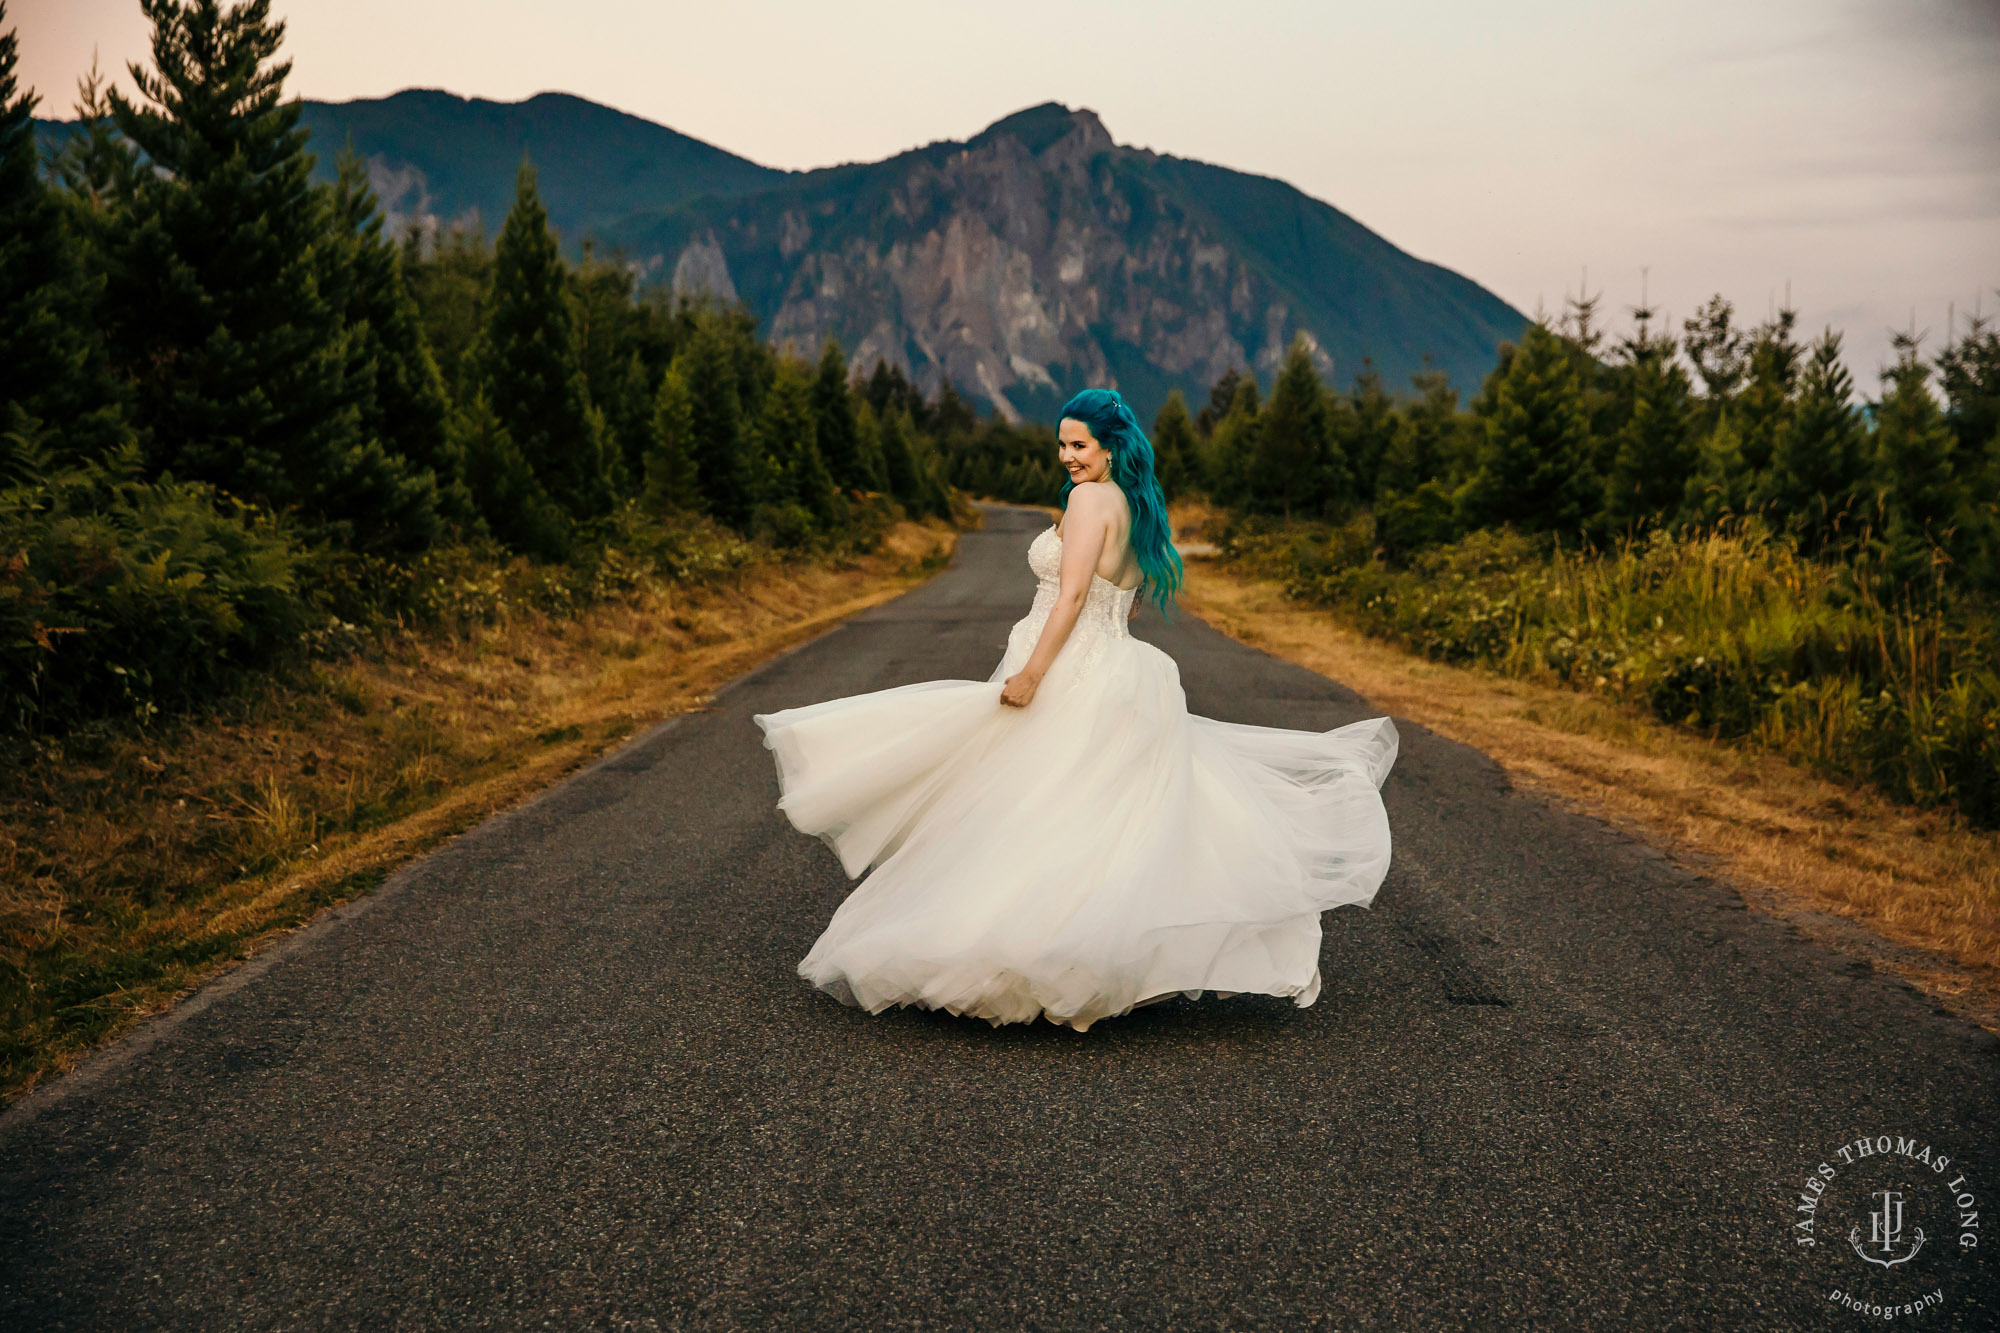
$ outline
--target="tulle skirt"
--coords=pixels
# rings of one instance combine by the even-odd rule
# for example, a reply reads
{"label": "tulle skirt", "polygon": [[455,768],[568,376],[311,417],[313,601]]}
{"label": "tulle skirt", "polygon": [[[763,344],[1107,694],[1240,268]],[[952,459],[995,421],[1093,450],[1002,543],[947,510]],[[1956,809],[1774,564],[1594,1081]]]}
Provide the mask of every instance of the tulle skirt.
{"label": "tulle skirt", "polygon": [[857,885],[797,969],[802,977],[846,1003],[874,1012],[909,1003],[1008,1024],[1043,1017],[1078,1028],[1171,994],[1262,992],[1310,1006],[1320,990],[1321,911],[1372,902],[1390,863],[1390,830],[1378,790],[1397,754],[1397,731],[1386,717],[1318,733],[1229,723],[1189,714],[1175,661],[1153,645],[1121,635],[1102,645],[1085,670],[1066,647],[1024,710],[998,702],[1008,660],[986,681],[932,680],[755,716],[778,767],[782,809],[797,829],[824,838]]}

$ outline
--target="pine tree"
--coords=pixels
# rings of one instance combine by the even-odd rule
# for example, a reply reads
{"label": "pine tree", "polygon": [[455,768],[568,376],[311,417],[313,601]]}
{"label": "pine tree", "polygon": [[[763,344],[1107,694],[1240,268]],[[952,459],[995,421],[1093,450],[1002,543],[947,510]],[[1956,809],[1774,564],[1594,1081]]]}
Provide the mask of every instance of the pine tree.
{"label": "pine tree", "polygon": [[1249,501],[1255,461],[1259,454],[1263,415],[1258,387],[1254,375],[1235,376],[1232,402],[1228,409],[1215,423],[1206,454],[1203,470],[1209,481],[1212,498],[1223,505],[1240,505]]}
{"label": "pine tree", "polygon": [[1852,405],[1852,382],[1840,359],[1840,336],[1829,328],[1815,344],[1802,372],[1796,406],[1774,441],[1770,465],[1762,479],[1754,502],[1768,512],[1773,523],[1794,534],[1807,552],[1818,552],[1844,543],[1842,533],[1852,534],[1867,515],[1870,458],[1861,423]]}
{"label": "pine tree", "polygon": [[17,38],[0,3],[0,310],[6,313],[0,321],[0,476],[11,476],[43,466],[16,452],[31,438],[50,450],[50,462],[80,462],[103,455],[125,435],[123,420],[93,327],[97,292],[66,210],[41,179],[33,126],[34,94],[16,94]]}
{"label": "pine tree", "polygon": [[1746,360],[1747,378],[1737,399],[1735,415],[1740,423],[1745,464],[1754,476],[1760,476],[1769,466],[1778,438],[1790,421],[1800,373],[1801,349],[1791,336],[1797,313],[1785,308],[1751,336]]}
{"label": "pine tree", "polygon": [[573,517],[585,518],[607,513],[614,497],[613,476],[604,420],[590,402],[569,292],[569,276],[536,190],[534,169],[524,161],[518,171],[515,200],[495,246],[492,289],[479,359],[481,384],[490,406],[550,497]]}
{"label": "pine tree", "polygon": [[1882,523],[1878,539],[1885,575],[1893,585],[1929,585],[1937,559],[1958,554],[1958,531],[1962,521],[1962,498],[1955,475],[1955,437],[1929,387],[1929,367],[1918,357],[1915,337],[1896,335],[1897,363],[1884,373],[1885,393],[1876,411],[1874,481]]}
{"label": "pine tree", "polygon": [[1747,368],[1743,334],[1734,324],[1734,306],[1718,293],[1683,324],[1683,348],[1702,383],[1705,397],[1706,422],[1712,426],[1736,394]]}
{"label": "pine tree", "polygon": [[1151,437],[1155,455],[1155,471],[1164,496],[1171,501],[1198,482],[1191,469],[1198,460],[1198,441],[1185,399],[1179,389],[1173,389],[1155,418]]}
{"label": "pine tree", "polygon": [[654,401],[650,446],[643,462],[645,506],[656,514],[668,515],[680,512],[702,512],[706,506],[699,488],[699,476],[693,453],[694,430],[692,400],[680,363],[676,360],[664,373]]}
{"label": "pine tree", "polygon": [[697,326],[680,359],[690,401],[691,440],[700,493],[707,499],[711,514],[732,527],[743,528],[762,488],[755,475],[755,442],[744,426],[744,409],[739,392],[737,370],[727,336],[714,317],[705,317]]}
{"label": "pine tree", "polygon": [[1690,381],[1675,357],[1673,340],[1642,337],[1629,345],[1624,369],[1631,396],[1630,414],[1617,436],[1605,490],[1604,517],[1611,529],[1626,532],[1672,521],[1683,507],[1699,456]]}
{"label": "pine tree", "polygon": [[1590,466],[1591,447],[1582,386],[1566,346],[1552,331],[1532,324],[1494,387],[1478,469],[1463,492],[1466,522],[1481,525],[1511,524],[1526,530],[1576,531],[1594,512],[1602,485]]}
{"label": "pine tree", "polygon": [[350,150],[341,155],[334,189],[335,215],[347,253],[342,268],[349,277],[345,315],[351,331],[349,369],[361,411],[361,429],[417,468],[431,473],[438,487],[440,515],[468,529],[478,523],[478,512],[464,481],[464,459],[452,445],[449,427],[450,404],[441,375],[424,338],[415,303],[405,283],[398,249],[382,237],[382,218],[362,160]]}
{"label": "pine tree", "polygon": [[1938,358],[1938,369],[1957,443],[1957,467],[1968,504],[1966,508],[1968,571],[1974,581],[1991,592],[2000,592],[2000,334],[1987,319],[1975,315],[1963,339],[1948,347]]}
{"label": "pine tree", "polygon": [[581,263],[570,270],[570,297],[576,325],[579,354],[591,403],[603,413],[607,430],[607,457],[615,492],[624,493],[627,479],[640,477],[649,440],[653,398],[652,378],[635,345],[643,316],[634,299],[634,276],[627,267],[597,258],[593,244],[586,240]]}
{"label": "pine tree", "polygon": [[871,406],[864,397],[855,408],[856,436],[856,453],[864,489],[886,495],[889,490],[888,467],[882,446],[881,426]]}
{"label": "pine tree", "polygon": [[874,481],[862,466],[847,359],[838,342],[829,337],[821,354],[812,388],[812,405],[815,421],[815,436],[826,464],[837,485],[847,489],[873,489]]}
{"label": "pine tree", "polygon": [[434,485],[363,430],[348,371],[345,248],[328,242],[337,229],[329,191],[312,186],[300,103],[282,99],[289,63],[273,64],[284,26],[269,21],[269,0],[250,0],[224,11],[218,0],[141,0],[152,27],[153,70],[132,69],[144,108],[113,90],[107,96],[120,131],[148,159],[151,171],[135,174],[110,251],[105,309],[114,361],[133,389],[134,408],[155,469],[207,481],[254,500],[297,511],[335,536],[359,545],[409,549],[431,542],[438,530]]}
{"label": "pine tree", "polygon": [[1684,489],[1682,513],[1687,522],[1704,527],[1712,527],[1726,517],[1741,515],[1747,511],[1753,491],[1753,477],[1743,458],[1740,435],[1731,413],[1725,410],[1713,429],[1700,443],[1692,472]]}
{"label": "pine tree", "polygon": [[757,430],[764,454],[771,458],[781,479],[779,492],[771,499],[802,505],[821,529],[831,528],[836,522],[836,488],[817,445],[815,416],[812,405],[813,373],[803,364],[788,357],[782,358],[764,403]]}
{"label": "pine tree", "polygon": [[921,472],[914,441],[915,428],[909,411],[899,406],[890,410],[879,421],[881,450],[887,474],[889,493],[914,513],[930,509],[929,489]]}
{"label": "pine tree", "polygon": [[1442,371],[1428,371],[1415,374],[1412,381],[1420,396],[1417,401],[1400,414],[1378,470],[1374,488],[1377,498],[1411,494],[1426,482],[1445,478],[1450,466],[1450,439],[1457,417],[1457,394]]}
{"label": "pine tree", "polygon": [[569,515],[550,498],[481,391],[451,417],[451,449],[463,459],[466,484],[476,506],[494,537],[510,549],[546,560],[558,560],[567,555],[572,524]]}
{"label": "pine tree", "polygon": [[1396,436],[1399,418],[1395,405],[1384,388],[1380,374],[1370,362],[1364,362],[1364,369],[1357,377],[1349,397],[1352,412],[1345,429],[1334,432],[1353,477],[1352,491],[1354,499],[1365,502],[1373,498],[1375,482],[1385,457]]}
{"label": "pine tree", "polygon": [[1295,513],[1313,513],[1351,498],[1346,476],[1336,472],[1325,399],[1318,373],[1303,337],[1295,338],[1273,388],[1270,404],[1264,411],[1248,489],[1251,500],[1261,510],[1290,517]]}
{"label": "pine tree", "polygon": [[1209,400],[1200,410],[1195,419],[1197,433],[1204,442],[1211,440],[1215,428],[1232,407],[1241,384],[1248,377],[1240,369],[1230,368],[1211,386]]}

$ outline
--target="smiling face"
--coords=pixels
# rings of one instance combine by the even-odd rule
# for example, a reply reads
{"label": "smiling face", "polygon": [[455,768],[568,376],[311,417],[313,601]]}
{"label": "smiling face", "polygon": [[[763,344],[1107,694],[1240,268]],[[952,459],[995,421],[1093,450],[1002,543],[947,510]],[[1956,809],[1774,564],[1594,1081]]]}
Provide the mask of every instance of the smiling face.
{"label": "smiling face", "polygon": [[1059,424],[1059,461],[1074,482],[1108,480],[1112,453],[1101,446],[1087,426],[1075,419],[1065,417]]}

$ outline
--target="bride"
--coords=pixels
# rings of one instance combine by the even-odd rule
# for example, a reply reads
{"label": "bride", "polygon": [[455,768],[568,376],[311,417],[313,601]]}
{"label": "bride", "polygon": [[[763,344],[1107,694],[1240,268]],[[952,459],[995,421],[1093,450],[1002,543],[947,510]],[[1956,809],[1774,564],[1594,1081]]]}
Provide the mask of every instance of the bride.
{"label": "bride", "polygon": [[1038,591],[987,681],[932,680],[755,716],[778,767],[782,809],[796,828],[826,840],[851,879],[867,872],[798,967],[799,975],[846,1003],[875,1012],[910,1004],[1006,1023],[1047,1019],[1077,1029],[1171,995],[1266,993],[1309,1006],[1319,994],[1320,912],[1340,905],[1370,905],[1390,864],[1390,833],[1378,790],[1397,756],[1397,732],[1386,717],[1316,733],[1223,722],[1188,713],[1176,662],[1126,629],[1142,590],[1166,613],[1182,578],[1146,434],[1116,391],[1084,390],[1061,409],[1058,433],[1065,512],[1027,548]]}

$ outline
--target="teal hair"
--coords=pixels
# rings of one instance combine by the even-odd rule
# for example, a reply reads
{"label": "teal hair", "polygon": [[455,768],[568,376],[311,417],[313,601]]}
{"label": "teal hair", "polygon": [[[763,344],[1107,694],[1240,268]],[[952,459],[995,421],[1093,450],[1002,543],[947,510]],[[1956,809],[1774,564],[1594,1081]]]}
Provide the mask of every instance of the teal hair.
{"label": "teal hair", "polygon": [[[1184,578],[1184,565],[1174,545],[1164,497],[1156,477],[1154,449],[1132,410],[1116,390],[1086,389],[1074,395],[1062,408],[1057,419],[1075,419],[1087,427],[1099,445],[1111,453],[1110,475],[1127,497],[1132,513],[1130,542],[1143,574],[1143,583],[1163,615],[1171,616],[1170,605]],[[1066,478],[1059,496],[1064,508],[1075,481]]]}

